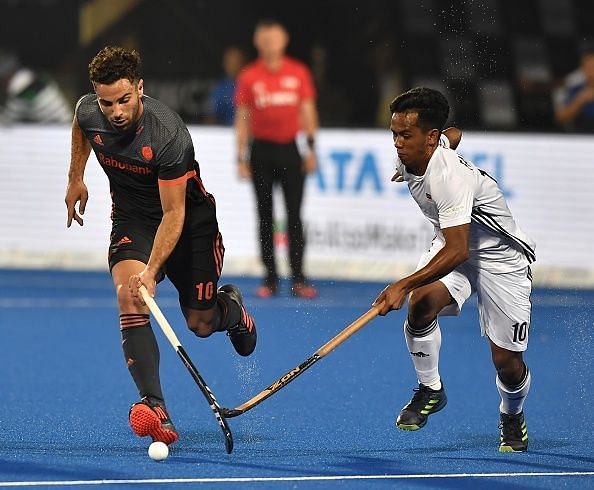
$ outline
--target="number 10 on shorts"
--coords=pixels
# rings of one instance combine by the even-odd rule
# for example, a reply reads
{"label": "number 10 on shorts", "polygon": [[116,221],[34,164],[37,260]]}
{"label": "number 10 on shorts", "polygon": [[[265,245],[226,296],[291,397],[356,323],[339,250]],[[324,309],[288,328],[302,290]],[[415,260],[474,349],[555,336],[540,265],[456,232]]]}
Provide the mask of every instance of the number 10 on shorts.
{"label": "number 10 on shorts", "polygon": [[520,323],[515,323],[513,326],[514,331],[513,342],[524,342],[526,339],[528,331],[528,326],[527,322],[524,322]]}
{"label": "number 10 on shorts", "polygon": [[197,294],[197,298],[199,301],[212,299],[214,292],[214,283],[211,281],[204,283],[203,282],[196,284]]}

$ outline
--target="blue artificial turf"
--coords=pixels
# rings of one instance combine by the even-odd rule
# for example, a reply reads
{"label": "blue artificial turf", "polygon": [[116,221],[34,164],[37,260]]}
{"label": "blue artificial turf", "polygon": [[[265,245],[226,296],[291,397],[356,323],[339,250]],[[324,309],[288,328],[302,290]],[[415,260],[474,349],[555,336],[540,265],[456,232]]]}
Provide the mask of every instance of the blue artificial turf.
{"label": "blue artificial turf", "polygon": [[[162,380],[169,410],[181,435],[166,462],[151,462],[146,453],[149,441],[136,438],[128,426],[127,411],[138,397],[121,353],[116,303],[108,273],[83,272],[0,270],[0,358],[2,365],[0,399],[0,486],[15,482],[62,482],[59,486],[88,486],[92,480],[119,480],[102,486],[125,486],[124,480],[143,480],[142,486],[200,486],[206,488],[567,488],[594,488],[594,458],[592,393],[594,386],[594,290],[535,290],[529,348],[525,358],[533,373],[532,389],[525,407],[531,445],[527,454],[498,454],[498,399],[487,341],[480,336],[475,302],[468,302],[459,318],[442,318],[441,372],[449,398],[448,407],[431,417],[425,429],[415,432],[398,431],[393,424],[396,414],[411,396],[416,380],[402,334],[403,311],[376,319],[285,388],[244,415],[229,420],[236,441],[233,454],[225,454],[223,436],[205,400],[154,321],[153,325],[161,347]],[[172,286],[163,283],[156,298],[187,351],[222,405],[232,407],[243,403],[305,359],[366,310],[385,284],[319,281],[320,298],[310,302],[290,297],[285,282],[278,297],[262,301],[253,294],[258,282],[251,278],[222,278],[238,284],[259,328],[257,353],[247,359],[237,356],[225,334],[199,340],[186,330]]]}

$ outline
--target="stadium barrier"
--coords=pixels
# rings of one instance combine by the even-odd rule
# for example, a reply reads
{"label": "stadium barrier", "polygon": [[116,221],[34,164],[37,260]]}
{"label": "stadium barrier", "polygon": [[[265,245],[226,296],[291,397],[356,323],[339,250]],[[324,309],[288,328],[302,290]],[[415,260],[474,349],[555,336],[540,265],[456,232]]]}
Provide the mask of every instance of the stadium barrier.
{"label": "stadium barrier", "polygon": [[[394,170],[395,152],[389,130],[326,130],[321,130],[317,140],[319,171],[308,178],[303,213],[307,235],[306,268],[310,277],[364,280],[393,280],[411,271],[432,238],[432,229],[409,195],[405,185],[389,182]],[[510,207],[523,229],[536,240],[538,259],[533,268],[536,285],[562,287],[594,287],[594,263],[591,252],[594,241],[594,204],[590,194],[594,176],[594,139],[581,136],[528,134],[476,133],[464,133],[459,152],[497,179],[507,197]],[[70,149],[70,128],[19,125],[1,129],[0,135],[0,267],[31,268],[105,269],[109,231],[110,198],[107,180],[94,156],[89,159],[85,178],[90,195],[83,229],[75,223],[67,230],[64,200]],[[201,126],[190,127],[205,186],[216,197],[220,225],[226,249],[224,274],[259,275],[262,271],[258,258],[254,196],[250,184],[237,178],[234,136],[232,129]],[[276,235],[280,271],[287,273],[286,239],[282,198],[279,192],[275,199]]]}

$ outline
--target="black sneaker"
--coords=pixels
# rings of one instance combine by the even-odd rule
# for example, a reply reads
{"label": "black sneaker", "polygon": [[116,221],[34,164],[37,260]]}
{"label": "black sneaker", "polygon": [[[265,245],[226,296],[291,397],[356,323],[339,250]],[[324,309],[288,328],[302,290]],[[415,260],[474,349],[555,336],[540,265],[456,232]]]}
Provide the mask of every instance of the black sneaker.
{"label": "black sneaker", "polygon": [[499,452],[522,452],[527,451],[528,445],[528,439],[527,428],[523,412],[518,413],[520,414],[512,415],[500,413],[500,422],[499,426],[500,430],[500,439]]}
{"label": "black sneaker", "polygon": [[233,285],[229,284],[220,287],[217,292],[227,294],[240,308],[240,321],[235,325],[228,328],[227,333],[237,353],[243,356],[248,356],[255,350],[257,339],[256,325],[253,319],[247,312],[244,306],[241,294],[238,288]]}
{"label": "black sneaker", "polygon": [[141,401],[133,404],[129,411],[129,422],[134,433],[140,437],[150,436],[155,441],[159,441],[169,445],[178,440],[179,436],[168,414],[163,402],[145,396]]}
{"label": "black sneaker", "polygon": [[420,429],[426,425],[428,416],[439,411],[445,407],[447,403],[447,397],[443,385],[440,390],[433,390],[427,386],[419,383],[419,388],[414,388],[414,394],[411,400],[401,411],[396,421],[396,425],[399,429],[413,431]]}

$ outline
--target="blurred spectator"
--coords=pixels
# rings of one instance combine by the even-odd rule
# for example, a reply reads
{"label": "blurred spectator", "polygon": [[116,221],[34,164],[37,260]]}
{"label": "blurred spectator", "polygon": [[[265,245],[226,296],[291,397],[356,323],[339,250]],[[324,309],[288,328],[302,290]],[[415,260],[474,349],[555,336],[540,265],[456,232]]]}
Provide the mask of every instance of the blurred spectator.
{"label": "blurred spectator", "polygon": [[[258,52],[258,59],[243,70],[238,78],[235,100],[237,107],[235,123],[237,135],[238,171],[241,178],[251,178],[256,196],[259,225],[261,258],[266,270],[266,276],[256,295],[264,299],[277,294],[279,282],[275,260],[273,233],[273,186],[280,185],[283,191],[287,216],[287,229],[293,294],[301,298],[313,299],[317,294],[317,290],[306,282],[303,271],[303,259],[305,244],[301,213],[301,207],[304,193],[305,175],[316,170],[315,138],[318,127],[318,115],[315,101],[316,93],[310,71],[305,64],[284,55],[290,36],[279,22],[272,20],[262,20],[257,24],[254,35],[254,43]],[[307,135],[308,151],[302,156],[297,147],[296,138],[300,129]]]}
{"label": "blurred spectator", "polygon": [[16,55],[7,51],[0,50],[0,89],[2,104],[0,108],[0,122],[7,124],[19,122],[50,123],[56,123],[71,122],[73,118],[73,112],[71,107],[57,85],[47,74],[30,69],[21,65]]}
{"label": "blurred spectator", "polygon": [[238,74],[245,64],[246,59],[243,50],[235,46],[230,46],[224,50],[222,64],[225,73],[225,77],[218,81],[211,92],[209,102],[209,122],[222,125],[229,126],[233,125],[234,121],[235,110],[234,97],[236,78]]}
{"label": "blurred spectator", "polygon": [[554,93],[555,111],[556,122],[567,129],[579,132],[594,132],[594,42],[590,42],[582,48],[580,67],[565,78],[563,86]]}

